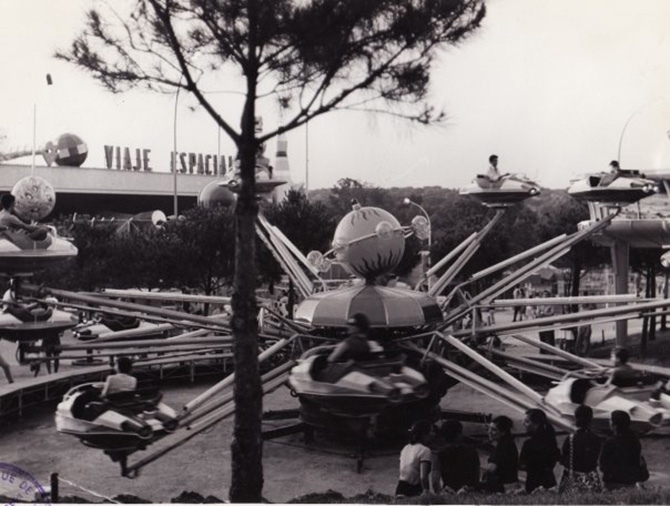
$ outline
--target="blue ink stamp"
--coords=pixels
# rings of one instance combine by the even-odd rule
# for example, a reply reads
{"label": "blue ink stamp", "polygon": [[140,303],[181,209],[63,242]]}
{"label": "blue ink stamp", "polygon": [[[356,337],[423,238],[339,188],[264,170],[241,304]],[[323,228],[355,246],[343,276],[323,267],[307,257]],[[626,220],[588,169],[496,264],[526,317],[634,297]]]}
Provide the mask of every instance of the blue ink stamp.
{"label": "blue ink stamp", "polygon": [[15,503],[26,503],[38,505],[50,505],[50,495],[34,477],[19,467],[6,463],[0,462],[0,496],[6,501],[4,506],[14,506]]}

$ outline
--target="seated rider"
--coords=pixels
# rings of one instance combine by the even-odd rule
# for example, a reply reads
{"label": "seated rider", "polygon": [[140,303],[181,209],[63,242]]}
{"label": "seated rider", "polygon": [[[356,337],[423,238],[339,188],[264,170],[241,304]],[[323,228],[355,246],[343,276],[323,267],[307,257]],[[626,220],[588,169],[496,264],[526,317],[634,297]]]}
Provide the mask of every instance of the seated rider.
{"label": "seated rider", "polygon": [[134,392],[137,386],[137,379],[130,374],[132,369],[132,362],[130,358],[124,356],[119,358],[117,362],[116,373],[107,377],[100,394],[101,398],[108,398],[111,394],[115,394],[121,392]]}
{"label": "seated rider", "polygon": [[383,348],[375,341],[369,339],[369,333],[370,325],[369,320],[363,313],[356,313],[347,321],[349,333],[348,337],[337,345],[327,359],[328,363],[352,360],[354,361],[368,359],[373,353],[383,351]]}
{"label": "seated rider", "polygon": [[26,223],[17,216],[14,210],[15,204],[15,197],[11,194],[7,193],[2,195],[0,198],[0,206],[3,208],[0,211],[0,229],[18,230],[22,230],[28,233],[29,237],[34,240],[42,240],[45,236],[45,231],[40,227],[31,225]]}
{"label": "seated rider", "polygon": [[491,182],[497,182],[501,180],[504,176],[509,176],[509,173],[504,174],[500,174],[498,167],[498,155],[492,154],[489,158],[489,166],[487,171],[486,176]]}
{"label": "seated rider", "polygon": [[43,305],[37,302],[28,304],[23,303],[21,296],[21,278],[17,277],[11,279],[9,287],[4,294],[2,299],[3,305],[2,312],[12,314],[20,320],[30,319],[34,316],[30,313]]}
{"label": "seated rider", "polygon": [[612,352],[612,358],[614,365],[610,373],[610,376],[606,384],[622,387],[635,385],[640,378],[639,374],[628,364],[628,362],[630,355],[628,349],[621,347],[617,347]]}
{"label": "seated rider", "polygon": [[620,167],[618,160],[612,160],[609,165],[609,173],[605,174],[601,179],[598,186],[604,187],[608,186],[618,178],[625,174]]}

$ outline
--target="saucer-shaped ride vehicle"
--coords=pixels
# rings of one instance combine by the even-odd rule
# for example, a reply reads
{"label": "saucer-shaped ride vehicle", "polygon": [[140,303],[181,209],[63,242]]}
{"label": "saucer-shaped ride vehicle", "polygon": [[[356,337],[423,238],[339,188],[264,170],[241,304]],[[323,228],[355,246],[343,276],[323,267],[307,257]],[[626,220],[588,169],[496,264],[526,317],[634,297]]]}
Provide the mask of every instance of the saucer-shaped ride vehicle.
{"label": "saucer-shaped ride vehicle", "polygon": [[312,402],[324,410],[333,414],[353,417],[375,415],[390,405],[424,399],[429,395],[429,386],[424,376],[416,370],[406,365],[406,357],[402,354],[388,355],[382,352],[374,353],[364,360],[328,363],[327,358],[333,347],[324,346],[308,350],[300,359],[298,365],[293,368],[288,379],[288,385],[294,395],[307,402]]}
{"label": "saucer-shaped ride vehicle", "polygon": [[0,272],[8,275],[29,274],[74,257],[77,255],[77,249],[72,243],[60,237],[52,227],[45,227],[40,235],[29,234],[21,230],[0,229]]}
{"label": "saucer-shaped ride vehicle", "polygon": [[597,203],[617,205],[629,205],[658,192],[659,188],[656,182],[646,178],[638,171],[629,170],[616,174],[603,172],[589,175],[584,178],[574,181],[568,190],[569,194],[575,198]]}
{"label": "saucer-shaped ride vehicle", "polygon": [[49,334],[58,333],[71,328],[77,324],[78,320],[76,316],[68,312],[57,310],[46,305],[38,304],[11,303],[6,305],[4,312],[0,314],[0,339],[21,343],[40,340]]}
{"label": "saucer-shaped ride vehicle", "polygon": [[539,185],[532,181],[522,174],[507,174],[494,181],[485,175],[477,175],[471,183],[460,189],[459,193],[462,195],[468,195],[477,199],[487,206],[494,208],[502,208],[511,206],[528,198],[540,195],[541,189]]}
{"label": "saucer-shaped ride vehicle", "polygon": [[129,454],[137,450],[145,449],[148,445],[170,432],[174,432],[178,428],[177,412],[161,401],[162,394],[152,390],[146,392],[138,391],[121,392],[109,395],[105,399],[101,397],[103,383],[86,383],[77,386],[68,391],[58,405],[55,415],[56,426],[58,432],[75,436],[85,445],[104,450],[110,454],[123,453]]}
{"label": "saucer-shaped ride vehicle", "polygon": [[630,415],[632,428],[638,432],[644,433],[659,427],[670,425],[670,396],[660,392],[658,377],[641,375],[638,380],[627,382],[623,387],[607,383],[608,377],[600,371],[588,372],[569,372],[557,385],[549,390],[544,398],[545,403],[557,409],[566,419],[574,419],[574,413],[577,406],[583,404],[591,407],[594,413],[593,424],[594,431],[608,432],[611,411],[622,410]]}
{"label": "saucer-shaped ride vehicle", "polygon": [[152,329],[158,328],[157,324],[147,322],[136,317],[129,316],[107,315],[103,315],[88,321],[80,324],[73,328],[73,337],[82,341],[91,341],[111,334],[128,330],[139,329],[137,330],[145,331],[150,334]]}

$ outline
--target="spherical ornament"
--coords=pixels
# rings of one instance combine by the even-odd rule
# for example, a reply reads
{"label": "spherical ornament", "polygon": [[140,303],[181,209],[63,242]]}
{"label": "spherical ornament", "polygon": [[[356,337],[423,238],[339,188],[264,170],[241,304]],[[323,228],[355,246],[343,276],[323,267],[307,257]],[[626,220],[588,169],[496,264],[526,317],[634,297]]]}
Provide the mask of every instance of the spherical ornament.
{"label": "spherical ornament", "polygon": [[57,145],[56,164],[60,166],[73,166],[78,167],[82,165],[86,159],[88,154],[88,150],[87,146],[81,138],[73,134],[66,133],[60,136],[57,141]]}
{"label": "spherical ornament", "polygon": [[205,186],[200,192],[198,196],[198,204],[206,208],[214,207],[216,205],[220,205],[224,207],[229,207],[235,204],[236,200],[235,194],[229,189],[219,185],[219,181],[212,181]]}
{"label": "spherical ornament", "polygon": [[334,234],[333,244],[337,260],[351,273],[370,281],[381,275],[389,272],[398,265],[404,253],[405,239],[399,222],[393,215],[386,211],[375,207],[360,207],[347,214],[339,223]]}
{"label": "spherical ornament", "polygon": [[375,228],[375,234],[381,239],[387,240],[393,238],[394,229],[392,225],[387,221],[380,221]]}
{"label": "spherical ornament", "polygon": [[21,218],[38,221],[47,217],[54,208],[56,199],[55,191],[52,185],[42,177],[36,176],[28,176],[18,181],[13,187],[11,192],[14,196],[16,200],[15,205],[15,211]]}

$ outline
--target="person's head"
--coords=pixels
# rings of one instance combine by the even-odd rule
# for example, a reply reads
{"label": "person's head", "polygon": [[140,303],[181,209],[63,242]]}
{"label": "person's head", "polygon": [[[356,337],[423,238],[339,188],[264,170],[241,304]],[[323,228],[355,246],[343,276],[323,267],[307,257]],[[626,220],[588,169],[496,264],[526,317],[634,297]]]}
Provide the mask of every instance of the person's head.
{"label": "person's head", "polygon": [[497,441],[504,437],[511,435],[511,431],[513,426],[513,422],[508,416],[501,415],[494,418],[489,426],[489,438],[493,441]]}
{"label": "person's head", "polygon": [[0,204],[2,208],[9,211],[11,209],[15,202],[15,198],[12,194],[8,193],[1,195],[0,198]]}
{"label": "person's head", "polygon": [[523,423],[526,430],[529,434],[534,434],[539,433],[545,431],[548,424],[547,420],[546,415],[543,410],[537,409],[530,409],[526,411],[525,416]]}
{"label": "person's head", "polygon": [[629,430],[631,421],[629,414],[626,411],[616,410],[611,413],[610,418],[610,426],[615,434],[621,434]]}
{"label": "person's head", "polygon": [[409,440],[410,444],[424,443],[428,441],[432,432],[432,424],[427,420],[421,420],[414,423],[409,430]]}
{"label": "person's head", "polygon": [[616,160],[612,160],[609,165],[611,172],[616,172],[620,170],[619,162]]}
{"label": "person's head", "polygon": [[618,365],[622,365],[627,363],[630,357],[630,354],[627,348],[621,347],[615,347],[612,352],[612,360]]}
{"label": "person's head", "polygon": [[579,405],[575,410],[575,423],[578,428],[586,429],[586,428],[590,427],[593,417],[593,411],[591,407],[584,405]]}
{"label": "person's head", "polygon": [[489,158],[489,163],[495,166],[497,165],[498,161],[498,156],[494,154],[491,154]]}
{"label": "person's head", "polygon": [[369,320],[365,314],[361,313],[356,313],[350,317],[347,321],[348,330],[350,334],[366,335],[369,330],[370,326]]}
{"label": "person's head", "polygon": [[443,424],[440,429],[440,434],[444,439],[446,443],[451,443],[457,440],[462,434],[462,425],[460,421],[452,419],[447,419]]}
{"label": "person's head", "polygon": [[117,369],[119,373],[128,374],[131,372],[132,368],[132,361],[129,357],[123,356],[118,358],[117,365]]}

